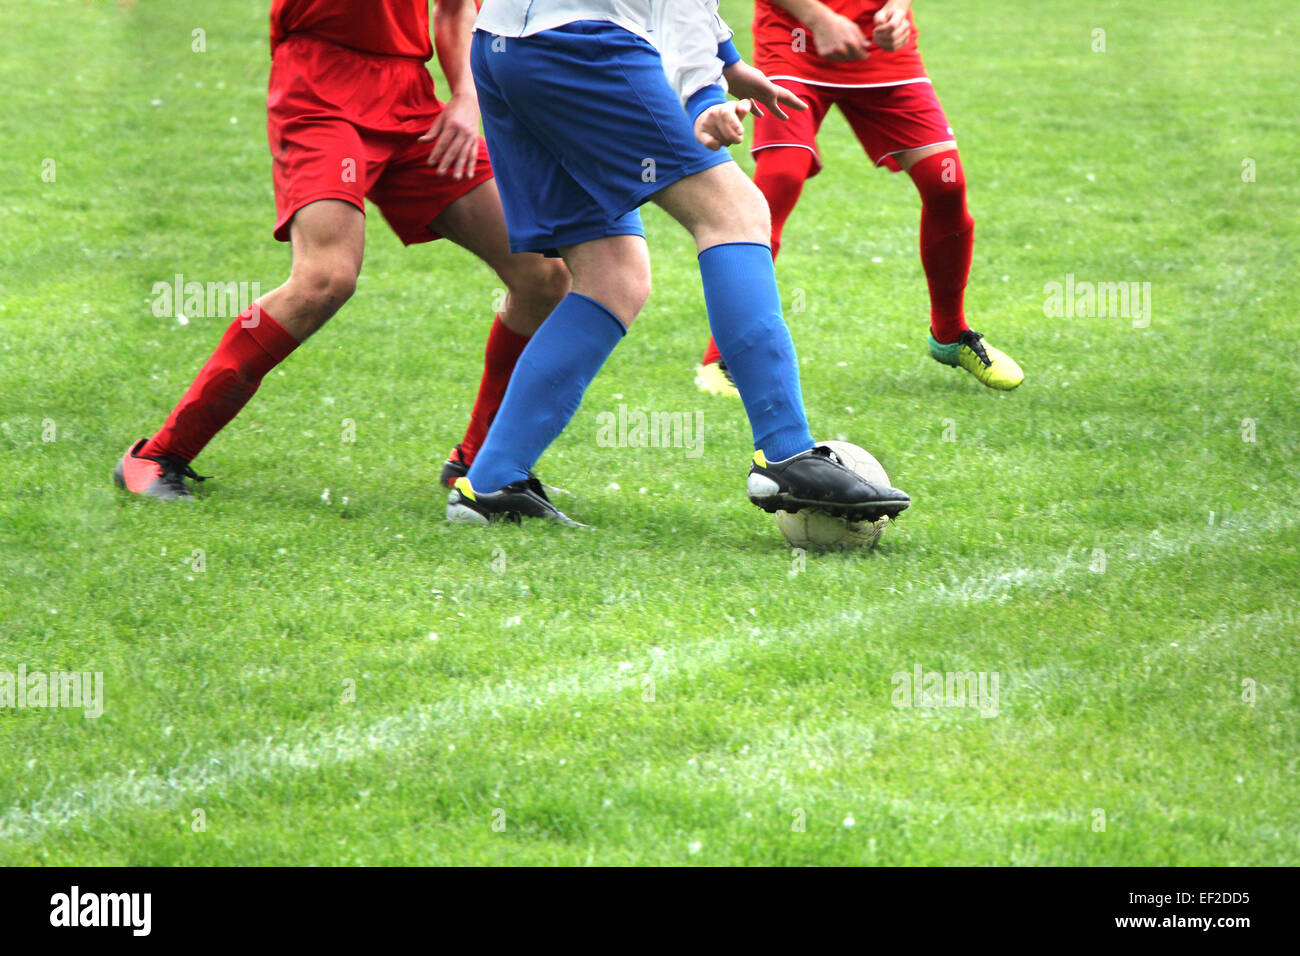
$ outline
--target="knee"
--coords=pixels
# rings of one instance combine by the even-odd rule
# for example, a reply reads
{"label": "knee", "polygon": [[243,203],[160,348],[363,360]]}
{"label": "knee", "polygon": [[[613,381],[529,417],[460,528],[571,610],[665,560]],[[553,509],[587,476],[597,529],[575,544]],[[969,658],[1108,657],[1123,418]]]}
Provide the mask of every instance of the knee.
{"label": "knee", "polygon": [[629,267],[621,271],[615,281],[605,281],[594,284],[575,283],[574,291],[598,302],[610,311],[626,326],[630,325],[646,304],[651,291],[650,271],[648,265],[643,269]]}
{"label": "knee", "polygon": [[562,260],[529,254],[522,258],[527,265],[502,272],[501,277],[513,299],[522,299],[534,304],[544,312],[550,312],[569,291],[571,282],[569,270]]}
{"label": "knee", "polygon": [[927,201],[953,209],[964,208],[966,201],[966,185],[964,179],[960,176],[946,176],[941,174],[933,183],[928,191]]}
{"label": "knee", "polygon": [[723,201],[718,211],[696,233],[697,246],[702,249],[721,243],[745,242],[769,244],[771,236],[771,214],[767,198],[754,182],[737,169],[724,182],[725,188],[719,198]]}
{"label": "knee", "polygon": [[923,207],[927,214],[957,224],[963,229],[972,228],[974,223],[966,205],[966,188],[963,182],[941,183],[923,198]]}
{"label": "knee", "polygon": [[805,149],[796,147],[768,149],[759,152],[753,179],[765,196],[774,204],[786,198],[791,201],[798,196],[811,172],[814,159],[813,153]]}
{"label": "knee", "polygon": [[629,322],[643,309],[652,291],[652,284],[650,272],[648,268],[638,274],[629,281],[626,297],[626,307],[629,312]]}
{"label": "knee", "polygon": [[966,181],[960,161],[955,151],[929,156],[908,170],[916,184],[926,211],[939,216],[970,219],[966,209]]}
{"label": "knee", "polygon": [[740,189],[734,209],[734,217],[728,228],[737,232],[736,238],[730,241],[751,242],[765,245],[770,242],[772,226],[771,213],[767,198],[754,183],[746,179],[744,188]]}
{"label": "knee", "polygon": [[357,270],[344,263],[317,263],[308,265],[300,269],[295,268],[293,277],[305,308],[324,319],[334,314],[355,292],[357,280]]}
{"label": "knee", "polygon": [[642,273],[624,276],[617,287],[605,290],[598,300],[619,318],[625,326],[629,326],[638,315],[645,305],[651,292],[651,282],[648,268]]}

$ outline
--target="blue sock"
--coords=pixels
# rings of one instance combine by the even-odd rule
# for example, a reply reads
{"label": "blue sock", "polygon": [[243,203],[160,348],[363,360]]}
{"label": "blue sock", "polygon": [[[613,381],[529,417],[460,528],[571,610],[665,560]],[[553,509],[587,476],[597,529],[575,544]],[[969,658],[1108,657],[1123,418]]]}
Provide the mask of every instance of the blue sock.
{"label": "blue sock", "polygon": [[769,246],[755,243],[728,243],[711,247],[698,254],[709,321],[713,337],[742,398],[753,432],[754,448],[761,449],[768,460],[780,461],[814,447],[802,401],[797,357],[783,315]]}
{"label": "blue sock", "polygon": [[526,478],[534,463],[574,416],[588,384],[627,331],[619,319],[603,305],[581,294],[569,293],[549,316],[520,355],[500,407],[467,475],[475,492],[492,493],[513,482]]}

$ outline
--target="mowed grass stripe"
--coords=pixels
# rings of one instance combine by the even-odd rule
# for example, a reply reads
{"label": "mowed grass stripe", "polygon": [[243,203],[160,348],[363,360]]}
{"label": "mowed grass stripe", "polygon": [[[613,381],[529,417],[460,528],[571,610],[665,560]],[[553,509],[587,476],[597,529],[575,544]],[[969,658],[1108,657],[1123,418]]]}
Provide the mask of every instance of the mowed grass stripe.
{"label": "mowed grass stripe", "polygon": [[[845,720],[832,684],[804,682],[755,709],[734,693],[743,673],[724,659],[679,675],[653,707],[637,701],[635,684],[592,707],[565,699],[535,710],[502,710],[428,738],[416,737],[397,751],[364,751],[352,769],[328,762],[305,768],[301,782],[291,774],[244,780],[202,798],[218,834],[193,838],[174,812],[143,809],[74,834],[53,849],[56,855],[111,834],[120,854],[102,862],[140,863],[160,858],[227,864],[250,858],[269,863],[600,862],[999,862],[1287,862],[1287,847],[1263,806],[1245,807],[1230,834],[1220,832],[1221,789],[1201,793],[1196,781],[1220,722],[1196,716],[1202,742],[1186,750],[1187,793],[1138,793],[1124,779],[1107,779],[1104,768],[1123,762],[1133,725],[1114,727],[1121,750],[1089,753],[1091,724],[1077,720],[1061,735],[1047,723],[983,721],[961,712],[901,713],[888,708],[883,675],[874,675],[870,718]],[[1096,692],[1133,696],[1122,675],[1090,667],[1056,668],[1056,681],[1085,678]],[[1267,613],[1213,622],[1205,633],[1224,637],[1289,620]],[[760,639],[743,656],[751,662],[785,646],[795,657],[808,640]],[[1181,737],[1165,732],[1179,710],[1156,701],[1154,733],[1176,748]],[[775,725],[751,727],[751,721],[802,700],[818,700],[811,712],[780,714]],[[481,839],[493,807],[508,809],[510,834]],[[289,849],[258,838],[284,828],[312,833]],[[1092,834],[1090,813],[1098,805],[1109,812],[1110,837]],[[793,809],[806,810],[809,829],[787,842]],[[1094,782],[1075,773],[1083,755],[1099,770]],[[1243,766],[1252,788],[1238,793],[1257,793],[1259,769]],[[295,805],[309,791],[313,812],[305,818]],[[780,659],[763,662],[768,671],[790,673]],[[840,692],[855,695],[859,685],[841,682]],[[1007,694],[1019,702],[1025,694],[1013,685]],[[522,751],[502,741],[529,740]],[[719,704],[734,705],[724,721]],[[621,847],[620,834],[637,838]],[[1256,764],[1271,756],[1260,748]]]}
{"label": "mowed grass stripe", "polygon": [[[847,625],[879,627],[884,633],[904,633],[936,600],[977,605],[1062,582],[1067,576],[1091,574],[1084,563],[1062,562],[1051,568],[1008,568],[975,574],[952,585],[907,593],[870,612],[844,611],[774,633],[757,622],[752,635],[649,650],[620,663],[596,658],[541,675],[485,686],[475,683],[452,697],[359,725],[342,725],[283,742],[247,742],[217,751],[168,773],[110,775],[74,786],[62,785],[57,793],[8,809],[0,818],[0,840],[33,840],[50,830],[120,812],[166,805],[276,773],[317,769],[375,754],[419,745],[437,733],[475,724],[479,719],[499,717],[502,711],[575,705],[636,691],[646,674],[658,682],[688,676],[708,666],[723,663],[774,642],[784,646],[816,640]],[[1224,547],[1234,541],[1295,527],[1296,512],[1275,511],[1238,513],[1230,523],[1176,533],[1150,532],[1116,549],[1138,567],[1190,552],[1197,545]]]}

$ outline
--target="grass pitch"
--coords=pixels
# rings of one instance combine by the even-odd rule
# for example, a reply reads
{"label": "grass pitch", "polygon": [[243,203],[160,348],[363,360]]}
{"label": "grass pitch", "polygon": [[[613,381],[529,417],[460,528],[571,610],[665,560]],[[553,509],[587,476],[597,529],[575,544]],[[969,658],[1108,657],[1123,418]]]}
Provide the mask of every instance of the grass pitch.
{"label": "grass pitch", "polygon": [[[211,475],[194,507],[166,507],[117,492],[109,473],[127,443],[154,430],[214,346],[228,317],[156,315],[157,282],[281,282],[289,250],[270,239],[273,207],[264,124],[268,3],[0,1],[12,47],[0,61],[4,89],[0,274],[0,672],[90,671],[104,675],[104,715],[33,707],[0,709],[0,864],[1297,864],[1299,750],[1296,463],[1300,376],[1293,358],[1300,160],[1289,76],[1300,53],[1286,0],[1255,3],[1224,39],[1221,5],[1206,2],[981,4],[918,0],[921,46],[962,148],[977,229],[968,311],[972,324],[1023,364],[1026,385],[1001,395],[929,360],[915,193],[908,179],[871,169],[837,114],[821,136],[826,161],[787,228],[779,270],[815,433],[868,446],[915,502],[874,553],[799,558],[743,494],[749,434],[738,405],[697,394],[690,374],[707,332],[689,238],[655,209],[646,212],[656,278],[650,303],[538,470],[573,493],[560,507],[599,530],[447,527],[435,475],[471,407],[497,282],[468,255],[444,242],[405,250],[373,214],[358,295],[278,372],[197,464]],[[703,450],[602,445],[598,416],[630,411],[703,413]],[[926,706],[899,693],[916,670],[997,678],[996,707]],[[1150,309],[1056,309],[1051,283],[1137,283]],[[747,51],[748,4],[723,6]]]}

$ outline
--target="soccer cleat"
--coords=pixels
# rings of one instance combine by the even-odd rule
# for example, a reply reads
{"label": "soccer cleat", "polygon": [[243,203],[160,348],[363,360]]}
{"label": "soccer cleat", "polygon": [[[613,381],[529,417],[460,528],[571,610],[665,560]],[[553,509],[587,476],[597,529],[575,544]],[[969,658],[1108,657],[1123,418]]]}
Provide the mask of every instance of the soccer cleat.
{"label": "soccer cleat", "polygon": [[209,477],[198,475],[184,459],[167,456],[142,456],[138,454],[148,439],[141,439],[122,456],[114,471],[114,481],[120,487],[132,493],[145,495],[163,500],[193,499],[193,495],[185,483],[186,478],[202,481]]}
{"label": "soccer cleat", "polygon": [[529,478],[513,482],[495,493],[475,493],[466,475],[456,479],[447,503],[446,516],[448,521],[456,523],[486,524],[493,521],[510,521],[518,525],[523,517],[543,518],[566,526],[583,528],[588,527],[567,517],[549,501],[544,486],[531,474]]}
{"label": "soccer cleat", "polygon": [[845,465],[831,448],[818,444],[813,449],[779,462],[768,462],[761,450],[755,451],[747,482],[749,501],[770,513],[780,510],[793,513],[805,508],[813,508],[853,521],[875,521],[883,517],[894,518],[910,505],[908,494],[889,486],[870,482]]}
{"label": "soccer cleat", "polygon": [[[467,476],[472,461],[466,460],[460,443],[453,449],[444,463],[440,474],[439,483],[448,487],[454,487],[455,482],[458,478]],[[571,494],[567,490],[547,484],[542,484],[543,488],[547,494]],[[534,479],[534,475],[530,470],[529,477]]]}
{"label": "soccer cleat", "polygon": [[724,362],[720,360],[696,368],[695,384],[702,392],[728,397],[740,397],[732,377]]}
{"label": "soccer cleat", "polygon": [[439,480],[442,485],[449,487],[453,487],[456,480],[467,475],[471,463],[465,460],[460,444],[457,444],[449,454],[442,467]]}
{"label": "soccer cleat", "polygon": [[940,343],[930,334],[928,338],[930,352],[933,358],[943,364],[955,367],[961,366],[988,387],[1001,390],[1011,390],[1020,385],[1024,378],[1022,370],[1014,360],[985,341],[980,333],[967,329],[960,333],[957,341],[948,344]]}

